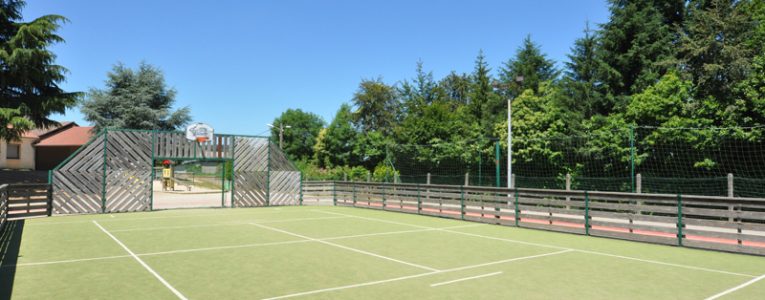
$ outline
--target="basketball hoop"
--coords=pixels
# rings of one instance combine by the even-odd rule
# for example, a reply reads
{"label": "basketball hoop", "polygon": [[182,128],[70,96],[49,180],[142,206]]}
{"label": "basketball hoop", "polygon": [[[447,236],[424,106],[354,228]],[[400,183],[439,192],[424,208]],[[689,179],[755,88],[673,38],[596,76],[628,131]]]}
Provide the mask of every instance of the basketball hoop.
{"label": "basketball hoop", "polygon": [[186,137],[188,140],[195,141],[199,143],[203,143],[213,139],[213,135],[214,131],[212,127],[206,124],[202,123],[194,123],[196,124],[189,125],[186,129]]}

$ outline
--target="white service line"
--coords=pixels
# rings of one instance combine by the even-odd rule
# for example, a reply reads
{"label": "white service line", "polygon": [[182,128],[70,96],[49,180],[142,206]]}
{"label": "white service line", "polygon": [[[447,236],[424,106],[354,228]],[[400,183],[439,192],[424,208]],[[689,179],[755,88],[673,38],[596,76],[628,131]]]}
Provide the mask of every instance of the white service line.
{"label": "white service line", "polygon": [[308,295],[341,290],[342,290],[387,283],[392,282],[416,278],[451,272],[483,267],[487,266],[507,263],[509,262],[525,260],[549,256],[570,252],[573,250],[564,250],[555,252],[509,259],[486,263],[478,264],[443,270],[406,276],[388,279],[356,284],[342,286],[309,291],[291,294],[268,298],[263,299],[266,300],[271,300],[289,298]]}
{"label": "white service line", "polygon": [[93,220],[92,222],[105,233],[110,237],[118,244],[136,260],[140,264],[156,278],[164,285],[174,294],[180,299],[184,300],[188,300],[186,297],[171,285],[160,275],[142,260],[125,245],[118,239],[98,223],[97,221]]}
{"label": "white service line", "polygon": [[[210,251],[243,248],[281,245],[312,242],[312,240],[299,240],[278,242],[258,243],[210,247],[182,249],[135,254],[140,257],[145,256],[164,255],[182,253]],[[113,259],[131,257],[130,255],[122,255],[120,256],[109,256],[89,258],[52,261],[35,262],[7,265],[0,266],[0,268],[58,264]],[[410,230],[383,232],[367,234],[349,235],[324,238],[318,239],[325,241],[348,239],[355,238],[388,235],[434,231],[436,229],[416,229]],[[444,228],[462,228],[479,226],[483,224],[471,224],[448,227]],[[249,223],[244,224],[249,225]]]}
{"label": "white service line", "polygon": [[709,297],[704,300],[714,300],[743,288],[750,285],[763,279],[765,279],[765,274],[764,274],[760,276],[752,279],[744,283],[737,286],[724,291]]}
{"label": "white service line", "polygon": [[[148,227],[141,227],[122,229],[115,230],[111,230],[111,232],[120,232],[143,231],[163,230],[174,229],[200,228],[211,227],[229,226],[238,225],[247,225],[253,222],[247,222],[244,221],[240,222],[236,222],[213,224],[207,224],[189,225]],[[261,224],[280,223],[294,222],[305,221],[317,220],[338,219],[346,219],[351,217],[339,216],[334,216],[332,217],[299,218],[266,221],[257,223]]]}
{"label": "white service line", "polygon": [[123,258],[129,258],[133,256],[127,255],[118,255],[116,256],[108,256],[88,258],[76,259],[63,260],[55,261],[49,261],[35,262],[16,264],[2,265],[1,268],[14,267],[31,266],[48,265],[55,264],[70,263],[83,262],[90,261],[103,260]]}
{"label": "white service line", "polygon": [[262,228],[290,235],[332,246],[351,251],[387,260],[395,262],[426,270],[433,271],[438,271],[438,269],[433,268],[392,258],[377,254],[366,251],[345,246],[327,241],[309,237],[295,233],[275,228],[260,224],[254,223],[249,224]]}
{"label": "white service line", "polygon": [[434,287],[455,283],[470,280],[487,277],[498,275],[504,273],[501,271],[497,272],[496,272],[480,275],[469,277],[462,278],[454,280],[443,282],[432,284],[431,283],[430,287]]}
{"label": "white service line", "polygon": [[710,272],[754,278],[755,275],[720,270],[695,266],[671,263],[653,260],[644,259],[620,255],[581,249],[557,246],[553,245],[529,242],[483,235],[463,232],[450,230],[446,228],[429,227],[403,223],[381,219],[365,217],[347,214],[317,210],[313,210],[313,211],[336,215],[340,215],[358,218],[368,220],[392,224],[405,225],[422,228],[433,228],[440,231],[469,236],[514,243],[555,249],[563,249],[575,251],[588,254],[604,256],[660,265]]}
{"label": "white service line", "polygon": [[[256,217],[262,215],[285,213],[280,211],[269,211],[267,212],[262,212],[254,213],[250,212],[244,213],[214,213],[190,215],[157,216],[152,217],[130,218],[129,217],[123,218],[118,218],[114,217],[114,220],[106,219],[99,221],[112,222],[129,221],[140,220],[163,219],[183,218],[200,217],[217,217],[240,216],[249,216]],[[90,220],[55,222],[57,221],[37,222],[25,224],[25,226],[43,226],[50,225],[73,224],[89,223],[95,220],[91,219]],[[74,215],[70,216],[65,215],[61,216],[56,216],[45,219],[48,220],[59,218],[78,217]]]}

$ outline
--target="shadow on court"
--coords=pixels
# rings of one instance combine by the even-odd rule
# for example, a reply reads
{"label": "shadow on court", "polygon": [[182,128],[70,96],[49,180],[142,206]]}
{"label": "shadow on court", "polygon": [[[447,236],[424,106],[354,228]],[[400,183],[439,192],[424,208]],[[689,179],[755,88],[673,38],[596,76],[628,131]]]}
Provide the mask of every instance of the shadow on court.
{"label": "shadow on court", "polygon": [[12,293],[16,268],[22,236],[24,225],[24,220],[18,220],[16,221],[8,221],[5,225],[0,236],[0,299],[10,299]]}

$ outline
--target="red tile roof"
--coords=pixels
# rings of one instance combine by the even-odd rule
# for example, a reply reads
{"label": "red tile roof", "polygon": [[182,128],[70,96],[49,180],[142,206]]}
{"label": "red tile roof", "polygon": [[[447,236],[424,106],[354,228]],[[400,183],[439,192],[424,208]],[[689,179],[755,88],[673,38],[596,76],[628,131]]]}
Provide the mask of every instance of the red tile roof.
{"label": "red tile roof", "polygon": [[55,146],[81,146],[88,142],[93,135],[92,131],[93,127],[84,127],[74,126],[69,128],[45,137],[35,144],[36,147]]}
{"label": "red tile roof", "polygon": [[22,135],[22,137],[27,138],[38,138],[42,136],[64,127],[66,127],[70,125],[77,126],[77,124],[73,122],[61,122],[56,126],[52,126],[44,128],[37,128],[27,131],[25,131]]}

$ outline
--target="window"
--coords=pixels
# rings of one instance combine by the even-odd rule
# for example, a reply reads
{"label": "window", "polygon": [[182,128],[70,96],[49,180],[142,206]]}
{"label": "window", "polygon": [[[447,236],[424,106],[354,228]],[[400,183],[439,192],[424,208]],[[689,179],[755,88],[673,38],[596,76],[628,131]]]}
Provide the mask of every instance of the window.
{"label": "window", "polygon": [[19,159],[20,157],[20,145],[18,144],[8,144],[7,147],[7,159]]}

